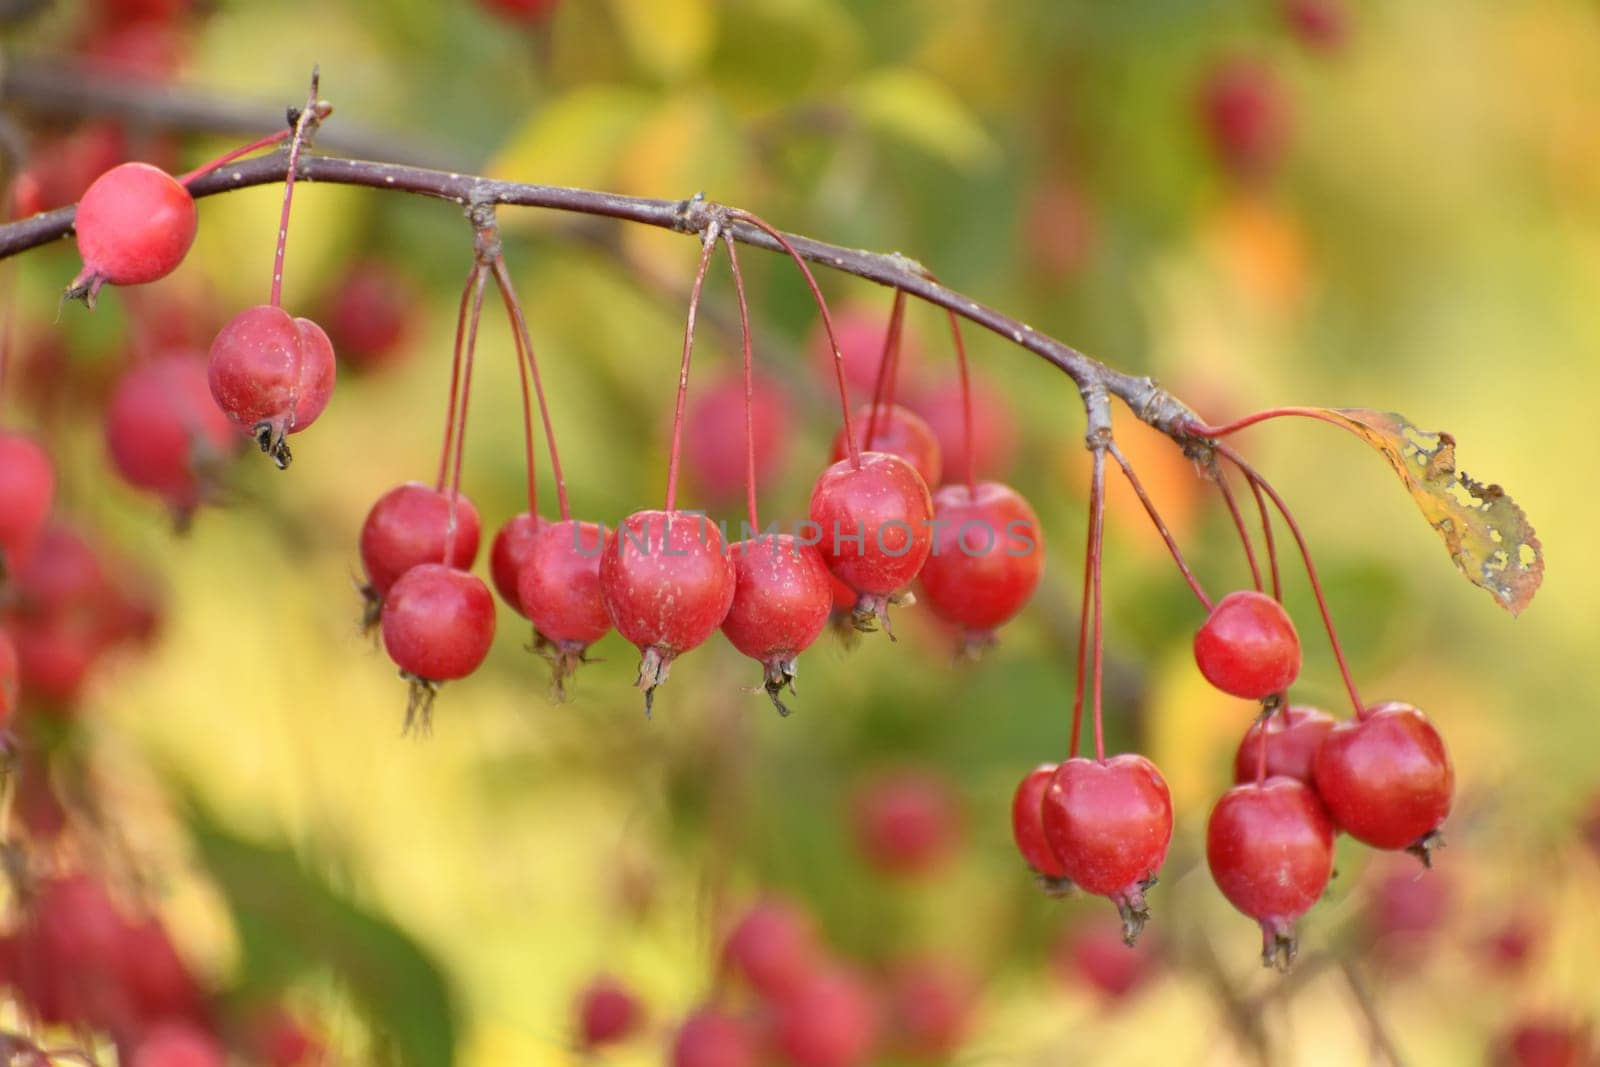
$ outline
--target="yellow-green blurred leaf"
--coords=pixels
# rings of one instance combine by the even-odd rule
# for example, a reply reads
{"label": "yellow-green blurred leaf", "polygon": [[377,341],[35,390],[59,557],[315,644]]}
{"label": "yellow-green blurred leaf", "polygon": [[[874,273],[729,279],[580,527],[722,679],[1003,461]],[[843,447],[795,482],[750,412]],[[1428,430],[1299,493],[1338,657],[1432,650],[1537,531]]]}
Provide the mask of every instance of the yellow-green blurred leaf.
{"label": "yellow-green blurred leaf", "polygon": [[512,135],[490,164],[487,172],[495,178],[560,185],[606,188],[614,186],[617,157],[655,107],[650,93],[619,87],[602,86],[576,90],[553,100]]}
{"label": "yellow-green blurred leaf", "polygon": [[996,151],[992,140],[964,104],[935,80],[914,70],[889,68],[857,84],[849,91],[848,106],[868,127],[921,149],[956,167],[971,169],[986,163]]}
{"label": "yellow-green blurred leaf", "polygon": [[1398,413],[1356,409],[1316,409],[1368,442],[1382,454],[1400,478],[1426,518],[1444,540],[1455,564],[1469,581],[1489,592],[1507,610],[1517,615],[1530,603],[1542,581],[1543,561],[1539,539],[1521,508],[1496,484],[1485,485],[1456,469],[1454,437],[1443,431],[1421,431]]}
{"label": "yellow-green blurred leaf", "polygon": [[710,0],[612,0],[611,6],[626,41],[641,65],[659,77],[670,80],[678,79],[698,69],[706,59],[716,37],[716,16]]}

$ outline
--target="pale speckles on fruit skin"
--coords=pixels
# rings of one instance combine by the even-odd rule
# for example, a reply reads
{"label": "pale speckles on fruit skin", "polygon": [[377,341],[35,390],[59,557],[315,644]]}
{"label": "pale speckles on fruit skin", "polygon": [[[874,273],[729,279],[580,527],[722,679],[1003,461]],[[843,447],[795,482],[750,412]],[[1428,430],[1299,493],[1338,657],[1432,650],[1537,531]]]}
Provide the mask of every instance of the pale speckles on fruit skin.
{"label": "pale speckles on fruit skin", "polygon": [[792,535],[781,535],[738,542],[729,549],[735,568],[735,596],[721,627],[731,643],[743,654],[762,661],[776,657],[791,658],[811,646],[826,625],[832,604],[832,588],[827,568],[815,546],[800,544]]}
{"label": "pale speckles on fruit skin", "polygon": [[[999,482],[979,482],[975,497],[964,484],[945,485],[934,494],[934,519],[948,524],[937,527],[933,550],[920,575],[923,600],[943,619],[977,632],[991,631],[1010,620],[1028,603],[1042,575],[1045,560],[1042,529],[1036,513],[1020,494]],[[1025,532],[1032,545],[1024,545],[1019,538]]]}
{"label": "pale speckles on fruit skin", "polygon": [[180,264],[192,244],[197,227],[197,212],[191,195],[169,174],[147,163],[132,162],[119,165],[99,176],[81,196],[75,219],[77,245],[85,266],[68,290],[70,295],[80,291],[91,302],[101,284],[131,285],[152,282],[168,274]]}
{"label": "pale speckles on fruit skin", "polygon": [[[1352,837],[1379,849],[1399,849],[1426,845],[1448,815],[1453,801],[1454,771],[1441,736],[1419,709],[1405,703],[1389,702],[1367,707],[1360,719],[1340,724],[1328,733],[1312,764],[1316,787],[1335,822]],[[1429,864],[1425,846],[1419,858]]]}
{"label": "pale speckles on fruit skin", "polygon": [[[909,584],[921,570],[932,547],[932,498],[925,483],[912,466],[898,457],[883,453],[864,452],[859,470],[847,460],[829,466],[819,478],[812,492],[809,517],[820,529],[819,549],[832,572],[860,593],[884,598]],[[862,546],[845,539],[861,534]],[[901,525],[909,528],[909,538]]]}
{"label": "pale speckles on fruit skin", "polygon": [[282,308],[260,304],[240,312],[218,333],[210,348],[209,380],[214,400],[241,429],[258,437],[264,451],[272,453],[282,467],[287,465],[287,450],[279,457],[283,436],[307,429],[323,411],[331,396],[337,374],[334,352],[326,334],[312,320],[291,317]]}
{"label": "pale speckles on fruit skin", "polygon": [[526,559],[518,577],[518,597],[539,634],[559,646],[577,646],[577,652],[607,634],[613,625],[603,599],[600,569],[604,558],[611,549],[615,533],[594,523],[567,520],[544,525],[531,541]]}
{"label": "pale speckles on fruit skin", "polygon": [[[457,497],[453,508],[450,495],[414,480],[389,489],[371,508],[360,531],[360,555],[372,590],[381,598],[410,568],[425,563],[447,563],[456,568],[470,568],[476,558],[480,540],[480,521],[476,508],[464,494]],[[451,537],[452,520],[456,529]],[[447,545],[451,555],[446,559]]]}
{"label": "pale speckles on fruit skin", "polygon": [[[928,487],[938,485],[945,468],[939,441],[931,426],[918,414],[898,404],[878,405],[874,423],[874,405],[868,403],[857,408],[852,417],[852,424],[858,449],[866,450],[869,427],[873,432],[871,447],[873,451],[896,455],[913,465]],[[834,436],[831,457],[834,462],[847,460],[849,451],[842,426]]]}
{"label": "pale speckles on fruit skin", "polygon": [[719,528],[708,520],[690,513],[649,510],[634,513],[625,520],[602,559],[600,571],[603,602],[619,633],[642,650],[653,647],[671,656],[699,646],[717,630],[731,606],[735,585],[733,564],[726,556]]}

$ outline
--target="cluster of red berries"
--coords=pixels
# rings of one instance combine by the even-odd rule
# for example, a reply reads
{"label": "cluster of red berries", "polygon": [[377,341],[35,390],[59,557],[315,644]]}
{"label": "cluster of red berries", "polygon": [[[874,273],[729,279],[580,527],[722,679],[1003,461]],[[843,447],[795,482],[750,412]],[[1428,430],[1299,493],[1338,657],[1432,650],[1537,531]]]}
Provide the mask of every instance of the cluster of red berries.
{"label": "cluster of red berries", "polygon": [[[1454,773],[1442,741],[1431,723],[1413,706],[1393,702],[1363,707],[1353,721],[1341,724],[1320,710],[1286,704],[1284,694],[1300,673],[1301,651],[1296,628],[1278,601],[1258,591],[1238,591],[1217,602],[1194,638],[1195,663],[1210,683],[1230,695],[1263,702],[1263,714],[1244,736],[1235,759],[1235,784],[1214,806],[1207,828],[1207,859],[1216,884],[1235,907],[1262,924],[1265,963],[1286,967],[1296,954],[1294,923],[1320,899],[1332,875],[1334,837],[1340,831],[1376,849],[1411,851],[1427,864],[1453,800]],[[1137,754],[1103,760],[1073,759],[1035,769],[1024,778],[1013,798],[1013,827],[1016,843],[1028,865],[1054,890],[1072,885],[1113,900],[1121,911],[1130,945],[1147,917],[1143,893],[1154,882],[1172,835],[1172,808],[1166,785],[1152,763]]]}
{"label": "cluster of red berries", "polygon": [[[119,1050],[120,1061],[138,1067],[222,1067],[227,1057],[220,1014],[176,948],[166,928],[156,916],[122,907],[100,882],[79,871],[44,877],[28,887],[19,926],[0,937],[0,984],[13,991],[31,1017],[48,1026],[71,1026],[106,1033]],[[273,1067],[308,1067],[325,1059],[321,1044],[283,1011],[273,1010],[251,1016],[232,1037],[258,1061]]]}
{"label": "cluster of red berries", "polygon": [[[890,1058],[909,1061],[942,1061],[954,1053],[969,1033],[977,1000],[976,979],[952,961],[924,955],[906,957],[870,977],[829,952],[805,912],[789,901],[772,898],[751,905],[730,928],[721,944],[718,974],[712,999],[689,1012],[665,1035],[671,1067],[756,1067],[767,1063],[798,1067],[856,1067]],[[574,1005],[579,1046],[587,1051],[612,1047],[645,1032],[648,1017],[638,996],[612,976],[598,976],[581,990]]]}

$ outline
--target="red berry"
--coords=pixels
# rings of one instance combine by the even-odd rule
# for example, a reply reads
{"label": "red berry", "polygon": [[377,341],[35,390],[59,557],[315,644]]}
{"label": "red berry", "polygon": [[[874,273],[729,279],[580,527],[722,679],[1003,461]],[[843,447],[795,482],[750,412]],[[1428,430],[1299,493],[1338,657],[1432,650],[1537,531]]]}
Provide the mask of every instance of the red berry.
{"label": "red berry", "polygon": [[1336,719],[1324,712],[1310,706],[1294,705],[1276,711],[1263,723],[1258,719],[1245,734],[1236,753],[1234,768],[1234,782],[1242,783],[1256,780],[1261,747],[1266,746],[1266,776],[1290,777],[1312,784],[1312,761],[1323,740],[1336,724]]}
{"label": "red berry", "polygon": [[1042,530],[1036,513],[1018,492],[998,482],[979,482],[975,497],[964,483],[944,486],[933,495],[935,532],[932,551],[920,575],[922,590],[932,611],[941,618],[963,628],[967,644],[981,645],[992,642],[994,630],[1017,614],[1030,599],[1042,575],[1044,560]]}
{"label": "red berry", "polygon": [[488,654],[495,631],[494,601],[486,585],[470,573],[438,563],[425,563],[408,570],[387,592],[380,617],[384,645],[391,658],[413,684],[412,702],[408,707],[406,727],[410,728],[419,713],[425,729],[433,688],[441,682],[463,678],[474,672]]}
{"label": "red berry", "polygon": [[1502,1037],[1493,1051],[1492,1062],[1495,1067],[1593,1067],[1600,1052],[1596,1048],[1591,1026],[1554,1018],[1533,1018],[1520,1021]]}
{"label": "red berry", "polygon": [[111,629],[116,592],[108,580],[98,554],[83,537],[64,525],[46,526],[30,554],[12,576],[13,605],[6,624],[17,654],[22,691],[64,708],[76,700],[95,661],[117,636]]}
{"label": "red berry", "polygon": [[1249,699],[1261,699],[1284,691],[1297,677],[1301,663],[1300,643],[1294,625],[1280,603],[1262,593],[1247,590],[1230,593],[1217,602],[1194,638],[1194,655],[1201,672],[1212,685],[1226,693]]}
{"label": "red berry", "polygon": [[961,839],[960,801],[945,778],[927,769],[904,768],[875,774],[856,788],[852,804],[853,829],[857,849],[871,866],[884,873],[897,876],[912,876],[929,874],[947,862]]}
{"label": "red berry", "polygon": [[135,1046],[130,1063],[131,1067],[225,1067],[226,1053],[216,1039],[206,1032],[190,1024],[178,1022],[163,1022],[150,1030]]}
{"label": "red berry", "polygon": [[19,663],[14,643],[4,630],[0,630],[0,733],[8,728],[11,720],[17,709],[20,693]]}
{"label": "red berry", "polygon": [[413,567],[426,563],[444,563],[461,571],[472,567],[480,542],[480,521],[476,509],[465,495],[456,497],[453,508],[451,495],[415,481],[401,484],[385,493],[373,506],[364,521],[360,536],[360,554],[368,581],[367,594],[375,612],[392,586]]}
{"label": "red berry", "polygon": [[610,631],[612,622],[602,595],[601,562],[611,549],[614,533],[595,523],[567,520],[546,524],[534,538],[518,576],[518,598],[526,610],[537,636],[555,647],[551,655],[557,692],[578,664],[583,662],[587,648]]}
{"label": "red berry", "polygon": [[1122,754],[1102,762],[1076,757],[1059,764],[1043,798],[1043,818],[1046,840],[1071,882],[1089,892],[1108,897],[1118,906],[1127,943],[1133,944],[1148,917],[1144,895],[1165,859],[1172,832],[1172,807],[1169,789],[1156,767],[1142,755]]}
{"label": "red berry", "polygon": [[870,989],[854,973],[841,969],[818,970],[779,1000],[774,1031],[775,1045],[793,1067],[853,1067],[872,1061],[880,1027],[878,1007]]}
{"label": "red berry", "polygon": [[724,965],[739,975],[761,996],[772,999],[794,990],[818,968],[821,956],[815,932],[806,914],[794,905],[783,900],[771,899],[751,906],[732,929],[724,943],[722,956]]}
{"label": "red berry", "polygon": [[670,1059],[671,1067],[756,1067],[759,1057],[758,1043],[746,1025],[737,1019],[711,1008],[700,1008],[687,1018],[675,1036]]}
{"label": "red berry", "polygon": [[859,594],[854,610],[858,628],[871,628],[875,620],[887,620],[888,599],[909,584],[920,572],[931,550],[932,499],[927,487],[914,468],[903,459],[885,453],[861,452],[859,468],[847,460],[830,465],[819,477],[812,492],[809,516],[819,540],[818,547],[831,571]]}
{"label": "red berry", "polygon": [[[842,356],[846,384],[853,393],[870,394],[875,386],[888,325],[888,316],[880,310],[859,306],[836,311],[831,318],[835,338]],[[808,344],[820,375],[831,395],[835,395],[834,352],[829,344],[827,332],[819,320]],[[905,378],[920,361],[921,345],[909,327],[903,327],[899,357],[900,377]]]}
{"label": "red berry", "polygon": [[954,1055],[967,1037],[976,1005],[978,990],[977,982],[967,970],[953,961],[931,956],[901,961],[889,973],[885,997],[888,1026],[894,1048],[903,1055],[922,1060],[943,1061]]}
{"label": "red berry", "polygon": [[1543,923],[1533,912],[1512,914],[1499,924],[1483,939],[1478,948],[1487,969],[1496,974],[1511,977],[1522,973],[1539,947],[1544,935]]}
{"label": "red berry", "polygon": [[1313,766],[1316,789],[1338,826],[1356,839],[1379,849],[1410,849],[1428,866],[1439,828],[1449,812],[1453,798],[1454,772],[1441,737],[1425,716],[1413,706],[1395,701],[1367,707],[1360,718],[1334,727],[1318,750]]}
{"label": "red berry", "polygon": [[530,557],[535,535],[547,524],[542,517],[523,511],[508,520],[497,533],[492,544],[490,556],[490,568],[493,585],[503,600],[520,615],[527,617],[518,590],[520,573]]}
{"label": "red berry", "polygon": [[191,356],[174,354],[137,364],[124,375],[113,392],[105,413],[105,436],[108,452],[117,471],[133,486],[156,494],[181,517],[187,514],[218,491],[223,466],[235,453],[240,440],[235,429],[211,399],[205,364]]}
{"label": "red berry", "polygon": [[1208,72],[1201,87],[1200,103],[1202,123],[1214,155],[1226,169],[1241,178],[1264,178],[1278,167],[1288,146],[1291,119],[1287,93],[1270,67],[1249,60],[1235,59],[1219,63]]}
{"label": "red berry", "polygon": [[249,433],[282,469],[291,459],[285,436],[307,429],[325,409],[334,387],[336,372],[334,351],[326,334],[312,320],[292,317],[278,306],[259,305],[238,313],[217,335],[210,348],[209,382],[213,398],[234,423]]}
{"label": "red berry", "polygon": [[616,1043],[625,1040],[637,1030],[643,1021],[641,1006],[632,992],[612,978],[603,976],[594,980],[579,994],[577,1012],[581,1045],[587,1049]]}
{"label": "red berry", "polygon": [[1054,969],[1062,978],[1086,984],[1111,1002],[1124,1000],[1160,972],[1161,961],[1156,941],[1149,935],[1142,937],[1136,945],[1130,946],[1110,928],[1096,923],[1083,923],[1068,931],[1057,943],[1053,952]]}
{"label": "red berry", "polygon": [[[151,21],[94,26],[78,42],[76,48],[85,66],[100,76],[142,80],[146,82],[164,82],[172,80],[182,66],[190,50],[190,39],[184,27]],[[169,159],[175,154],[169,149],[158,154],[158,158]]]}
{"label": "red berry", "polygon": [[1024,777],[1015,791],[1012,804],[1012,825],[1014,840],[1026,864],[1041,878],[1047,889],[1064,890],[1067,886],[1066,870],[1046,841],[1043,818],[1043,799],[1057,769],[1058,764],[1041,764]]}
{"label": "red berry", "polygon": [[[899,405],[878,405],[875,424],[873,418],[874,405],[868,404],[855,409],[851,423],[858,449],[896,455],[911,464],[929,487],[939,485],[943,469],[939,442],[931,428],[917,413]],[[848,457],[847,440],[842,426],[834,437],[831,459],[836,463]],[[869,428],[872,432],[870,446],[867,441]]]}
{"label": "red berry", "polygon": [[730,609],[736,585],[734,567],[725,553],[720,529],[703,516],[692,513],[649,510],[633,513],[624,522],[601,558],[600,578],[603,603],[619,633],[641,650],[642,658],[637,685],[645,690],[646,714],[651,710],[654,689],[665,680],[675,657],[700,645],[717,630]]}
{"label": "red berry", "polygon": [[818,549],[789,535],[766,535],[735,543],[730,552],[735,570],[735,590],[732,604],[721,625],[725,636],[739,651],[763,664],[765,689],[781,715],[789,713],[779,696],[786,685],[792,689],[797,655],[812,644],[826,625],[834,602],[830,573]]}
{"label": "red berry", "polygon": [[[745,483],[746,449],[745,392],[742,378],[726,378],[696,392],[685,418],[683,443],[684,463],[697,488],[713,501],[730,501],[741,499]],[[787,395],[780,387],[758,376],[752,382],[753,447],[758,483],[775,475],[785,459],[790,439]]]}
{"label": "red berry", "polygon": [[205,1005],[201,989],[160,922],[151,917],[125,926],[120,939],[117,967],[122,985],[140,1019],[147,1022],[183,1018],[199,1021],[205,1016]]}
{"label": "red berry", "polygon": [[1264,938],[1263,961],[1287,969],[1297,950],[1293,924],[1319,900],[1332,874],[1334,827],[1316,793],[1297,779],[1281,778],[1235,786],[1221,797],[1211,814],[1207,830],[1207,857],[1212,876],[1222,893],[1238,910],[1260,923]]}
{"label": "red berry", "polygon": [[1283,0],[1282,13],[1288,28],[1308,48],[1320,51],[1333,51],[1344,43],[1348,29],[1348,14],[1342,0]]}
{"label": "red berry", "polygon": [[[1016,449],[1015,418],[1003,396],[980,378],[971,380],[973,469],[977,475],[1002,475],[1010,468]],[[945,477],[952,481],[964,480],[968,469],[965,411],[960,380],[951,380],[920,393],[910,405],[925,421],[938,442]]]}
{"label": "red berry", "polygon": [[75,220],[77,244],[84,267],[68,289],[71,294],[82,293],[91,304],[102,284],[131,285],[152,282],[169,274],[182,262],[194,239],[197,226],[197,212],[189,191],[166,172],[147,163],[131,162],[118,165],[99,176],[84,193],[78,205]]}
{"label": "red berry", "polygon": [[28,158],[28,166],[16,175],[13,190],[15,216],[20,218],[74,204],[94,180],[124,159],[127,140],[121,126],[111,121],[98,121],[84,124],[70,133],[36,143]]}
{"label": "red berry", "polygon": [[76,873],[39,882],[30,922],[21,929],[17,940],[19,991],[43,1022],[55,1024],[72,1023],[103,1027],[130,1027],[135,1020],[115,969],[125,928],[125,921],[100,883]]}
{"label": "red berry", "polygon": [[304,1024],[279,1006],[269,1009],[251,1021],[248,1034],[250,1045],[266,1067],[323,1067],[330,1062],[327,1049],[322,1040]]}
{"label": "red berry", "polygon": [[53,504],[56,484],[53,465],[44,450],[32,440],[17,433],[0,430],[0,577],[6,568],[14,569],[21,566],[42,531]]}
{"label": "red berry", "polygon": [[333,295],[323,314],[328,333],[340,358],[360,372],[377,372],[393,364],[414,332],[419,305],[418,294],[410,280],[381,259],[367,259],[351,264],[332,290]]}

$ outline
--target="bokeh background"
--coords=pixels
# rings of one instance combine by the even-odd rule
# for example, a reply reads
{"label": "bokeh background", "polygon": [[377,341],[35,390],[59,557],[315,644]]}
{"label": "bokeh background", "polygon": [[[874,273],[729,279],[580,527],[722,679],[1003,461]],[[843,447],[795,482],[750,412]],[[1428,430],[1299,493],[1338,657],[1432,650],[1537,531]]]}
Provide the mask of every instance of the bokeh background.
{"label": "bokeh background", "polygon": [[[897,641],[824,638],[804,657],[793,717],[773,715],[753,666],[718,639],[679,662],[647,722],[633,687],[636,653],[613,634],[562,705],[508,608],[486,669],[441,691],[431,737],[401,736],[406,687],[358,627],[356,532],[373,500],[400,480],[432,477],[443,419],[455,301],[472,256],[471,230],[453,205],[307,183],[297,191],[284,294],[291,311],[328,316],[356,260],[377,260],[411,291],[406,338],[383,364],[347,364],[333,403],[280,475],[256,455],[239,460],[226,506],[204,509],[181,537],[160,505],[121,486],[106,463],[98,405],[145,318],[200,346],[233,311],[266,296],[279,189],[204,199],[197,248],[169,280],[57,313],[57,292],[78,266],[69,244],[7,266],[17,364],[3,418],[43,432],[63,467],[62,510],[159,590],[159,635],[146,650],[100,663],[73,712],[26,729],[69,738],[74,763],[192,969],[236,1004],[284,1001],[340,1063],[574,1064],[573,999],[596,974],[614,974],[640,995],[649,1027],[595,1063],[657,1063],[675,1025],[715,987],[718,930],[750,899],[781,893],[810,913],[830,947],[874,980],[919,957],[969,977],[971,1017],[947,1060],[962,1063],[1381,1063],[1364,997],[1406,1063],[1488,1063],[1514,1027],[1542,1018],[1581,1028],[1599,1011],[1596,834],[1597,599],[1594,397],[1600,387],[1600,10],[1580,0],[1288,4],[1259,0],[850,4],[811,0],[569,0],[525,21],[474,4],[222,1],[166,27],[163,42],[104,43],[99,7],[64,2],[6,28],[8,59],[172,91],[263,116],[302,100],[313,63],[335,108],[321,142],[522,180],[738,203],[792,231],[916,257],[948,283],[1122,368],[1154,376],[1214,420],[1285,402],[1382,408],[1456,435],[1462,468],[1511,492],[1540,532],[1548,581],[1517,619],[1461,578],[1380,459],[1354,439],[1315,423],[1269,423],[1240,439],[1299,512],[1365,694],[1417,703],[1443,730],[1459,773],[1448,847],[1430,876],[1342,842],[1333,890],[1304,923],[1300,973],[1286,980],[1259,967],[1257,930],[1212,887],[1200,854],[1204,823],[1254,709],[1206,687],[1189,655],[1197,608],[1129,495],[1113,492],[1106,577],[1112,747],[1146,752],[1168,776],[1179,814],[1171,857],[1154,894],[1148,970],[1121,982],[1103,957],[1110,905],[1039,894],[1009,842],[1010,792],[1028,767],[1063,757],[1071,705],[1087,458],[1072,384],[1033,357],[975,329],[966,332],[993,426],[1010,440],[989,472],[1024,491],[1042,516],[1050,559],[1036,600],[980,663],[955,663],[948,634],[906,608]],[[660,500],[693,241],[509,209],[500,220],[548,385],[576,514],[610,523]],[[747,252],[759,361],[786,423],[760,498],[766,518],[799,518],[839,420],[815,358],[815,307],[784,262]],[[464,484],[491,531],[525,504],[511,335],[490,315],[481,340]],[[1178,451],[1119,412],[1118,433],[1208,588],[1248,581],[1226,513]],[[890,874],[856,834],[869,784],[911,769],[952,809],[927,870]],[[36,166],[83,128],[11,71],[4,108]],[[733,293],[720,263],[712,272],[690,397],[734,372]],[[955,367],[940,317],[913,307],[902,392],[915,397],[949,386]],[[1296,699],[1339,710],[1342,692],[1300,571],[1287,591],[1308,652]],[[123,151],[190,167],[235,143],[157,121],[125,123]],[[832,276],[823,285],[843,313],[882,322],[887,292]],[[65,855],[100,870],[104,834],[75,810]],[[739,517],[700,480],[688,500]]]}

